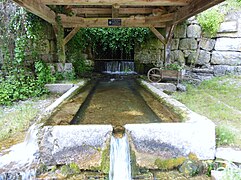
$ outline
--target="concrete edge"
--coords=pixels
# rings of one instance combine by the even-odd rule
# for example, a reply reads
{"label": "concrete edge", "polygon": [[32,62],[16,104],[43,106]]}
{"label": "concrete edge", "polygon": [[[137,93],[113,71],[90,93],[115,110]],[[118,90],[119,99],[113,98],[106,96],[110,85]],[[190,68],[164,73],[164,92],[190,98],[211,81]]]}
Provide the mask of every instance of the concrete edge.
{"label": "concrete edge", "polygon": [[84,85],[88,82],[84,80],[82,81],[75,85],[74,84],[72,88],[71,88],[65,93],[56,100],[51,105],[46,108],[44,114],[48,114],[55,110],[56,108],[66,100],[72,96],[75,92],[84,86]]}
{"label": "concrete edge", "polygon": [[214,124],[211,120],[206,117],[199,114],[190,110],[187,106],[180,102],[158,89],[150,83],[146,82],[148,81],[141,80],[140,82],[142,86],[153,93],[155,96],[166,102],[166,105],[173,109],[174,109],[182,113],[185,113],[184,117],[183,122],[190,123],[198,122],[203,121],[200,123],[209,122],[207,123],[212,123]]}

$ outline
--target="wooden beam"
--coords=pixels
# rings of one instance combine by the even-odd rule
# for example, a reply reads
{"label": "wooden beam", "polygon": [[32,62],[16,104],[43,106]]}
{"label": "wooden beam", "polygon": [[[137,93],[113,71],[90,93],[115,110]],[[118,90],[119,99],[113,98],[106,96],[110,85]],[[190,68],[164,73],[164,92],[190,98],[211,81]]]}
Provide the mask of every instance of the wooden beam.
{"label": "wooden beam", "polygon": [[[163,14],[164,12],[164,10],[159,8],[124,8],[120,7],[119,10],[119,14],[123,15],[124,14],[129,14],[134,15],[143,14],[141,15],[148,14]],[[72,8],[73,13],[79,15],[83,14],[94,15],[101,15],[112,14],[112,9],[110,8]]]}
{"label": "wooden beam", "polygon": [[61,14],[62,23],[65,28],[80,27],[150,27],[150,26],[163,28],[164,27],[167,25],[164,23],[157,23],[149,24],[145,22],[145,17],[139,17],[123,18],[119,18],[121,21],[121,25],[119,26],[112,26],[108,25],[108,20],[112,19],[110,18],[88,18],[76,17],[72,17]]}
{"label": "wooden beam", "polygon": [[75,27],[64,39],[64,40],[63,44],[66,45],[74,36],[80,29],[80,27]]}
{"label": "wooden beam", "polygon": [[30,12],[38,16],[51,24],[55,25],[56,23],[55,19],[56,15],[55,12],[50,9],[50,8],[43,4],[38,0],[30,0],[32,1],[26,0],[13,0],[14,2],[23,7]]}
{"label": "wooden beam", "polygon": [[189,5],[181,8],[176,12],[174,22],[172,23],[176,24],[181,22],[188,18],[189,18],[203,11],[224,1],[225,0],[211,0],[213,1],[207,0],[193,0]]}
{"label": "wooden beam", "polygon": [[171,48],[171,42],[174,30],[174,29],[176,25],[170,25],[172,26],[167,26],[166,29],[166,38],[165,53],[164,57],[165,61],[165,65],[170,64],[170,60]]}
{"label": "wooden beam", "polygon": [[110,14],[112,13],[112,9],[110,8],[72,8],[72,10],[74,13],[75,14],[79,15],[84,14],[95,15]]}
{"label": "wooden beam", "polygon": [[165,38],[155,27],[151,26],[149,27],[150,29],[156,36],[165,46],[166,43],[166,39]]}
{"label": "wooden beam", "polygon": [[41,0],[42,3],[49,5],[111,5],[115,4],[124,5],[130,5],[145,6],[143,5],[150,6],[183,6],[188,5],[190,0]]}
{"label": "wooden beam", "polygon": [[155,16],[146,17],[146,21],[147,23],[156,22],[169,22],[174,20],[174,13],[168,13],[170,14],[166,14]]}
{"label": "wooden beam", "polygon": [[112,8],[112,18],[118,18],[119,16],[119,10],[120,6],[117,4],[115,5],[113,5]]}

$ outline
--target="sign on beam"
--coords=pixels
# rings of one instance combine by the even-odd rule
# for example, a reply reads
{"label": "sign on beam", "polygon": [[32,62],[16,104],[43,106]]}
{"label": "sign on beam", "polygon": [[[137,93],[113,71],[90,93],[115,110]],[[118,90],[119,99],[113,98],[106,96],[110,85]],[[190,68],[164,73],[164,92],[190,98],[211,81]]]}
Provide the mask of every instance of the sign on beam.
{"label": "sign on beam", "polygon": [[122,23],[121,19],[108,19],[108,26],[121,26],[121,22]]}

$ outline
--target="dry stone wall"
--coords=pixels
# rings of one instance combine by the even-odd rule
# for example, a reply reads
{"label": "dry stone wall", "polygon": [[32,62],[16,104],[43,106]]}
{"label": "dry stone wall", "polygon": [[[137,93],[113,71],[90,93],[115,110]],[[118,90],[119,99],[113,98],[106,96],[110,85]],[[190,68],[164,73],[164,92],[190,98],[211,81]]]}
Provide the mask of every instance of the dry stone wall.
{"label": "dry stone wall", "polygon": [[[185,23],[178,25],[174,31],[173,38],[171,44],[171,55],[170,53],[171,62],[175,62],[192,67],[190,71],[187,71],[187,73],[194,78],[202,80],[211,78],[215,76],[223,75],[231,73],[236,74],[241,74],[241,11],[237,12],[231,12],[226,16],[224,21],[221,25],[216,37],[212,38],[207,38],[202,36],[202,30],[195,17],[188,19]],[[163,46],[156,37],[145,44],[135,50],[135,60],[140,67],[140,64],[144,65],[161,66],[163,63]]]}

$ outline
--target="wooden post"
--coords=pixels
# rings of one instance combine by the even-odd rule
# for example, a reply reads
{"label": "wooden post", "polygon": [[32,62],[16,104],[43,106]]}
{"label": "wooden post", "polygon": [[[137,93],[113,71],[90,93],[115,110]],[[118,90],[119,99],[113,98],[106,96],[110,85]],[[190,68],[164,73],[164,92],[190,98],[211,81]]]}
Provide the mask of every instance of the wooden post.
{"label": "wooden post", "polygon": [[165,62],[165,66],[169,64],[170,64],[170,60],[171,48],[171,42],[173,34],[173,33],[175,26],[176,25],[170,25],[172,26],[168,26],[166,29],[166,42],[164,50],[165,52],[164,51]]}
{"label": "wooden post", "polygon": [[64,28],[62,24],[61,18],[58,16],[57,15],[56,20],[57,25],[55,26],[54,27],[54,31],[56,36],[57,44],[57,49],[58,61],[62,63],[65,63],[66,61],[65,49],[64,32]]}

